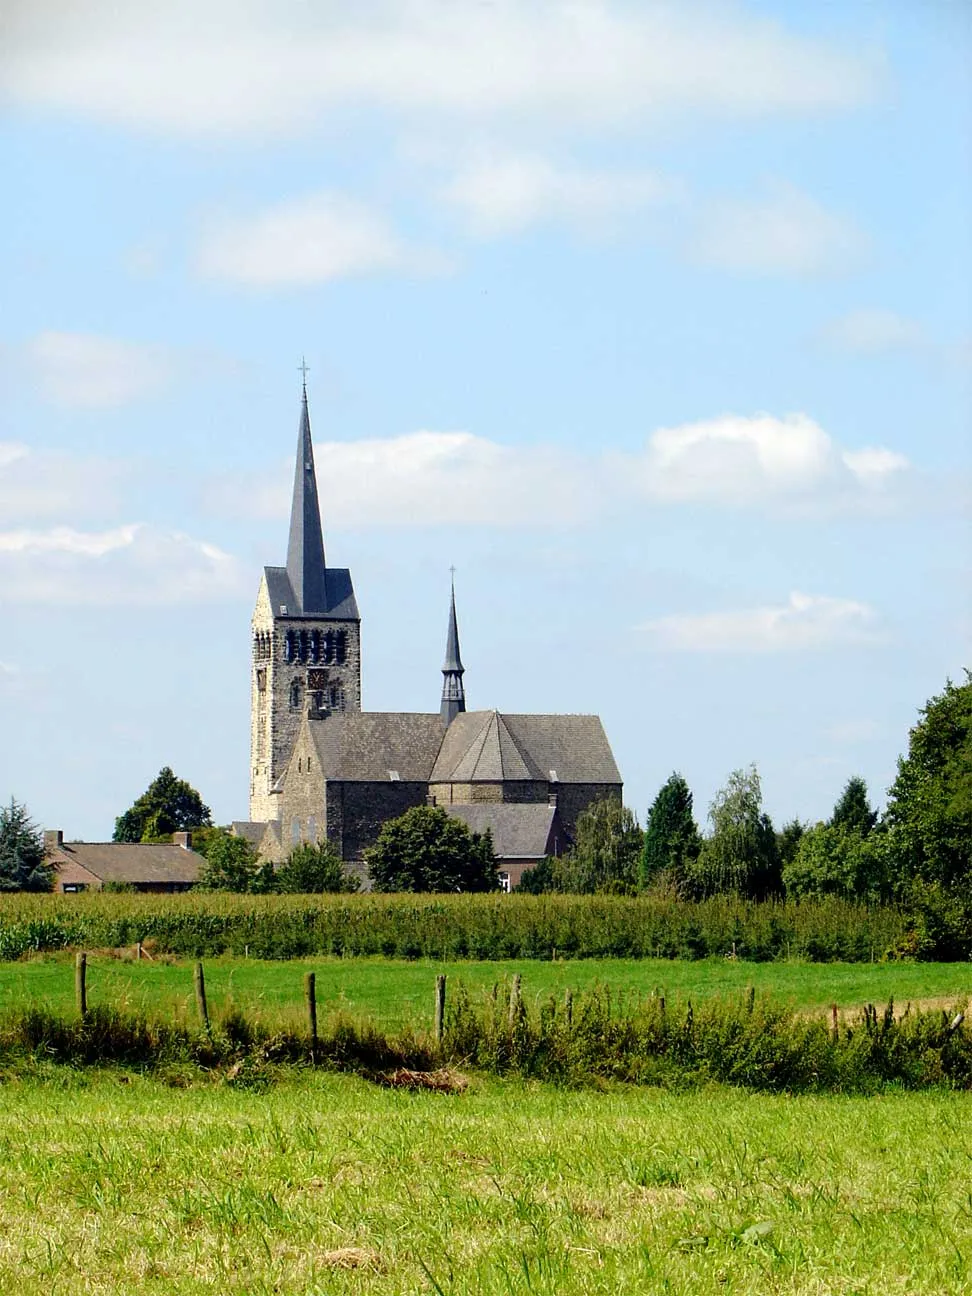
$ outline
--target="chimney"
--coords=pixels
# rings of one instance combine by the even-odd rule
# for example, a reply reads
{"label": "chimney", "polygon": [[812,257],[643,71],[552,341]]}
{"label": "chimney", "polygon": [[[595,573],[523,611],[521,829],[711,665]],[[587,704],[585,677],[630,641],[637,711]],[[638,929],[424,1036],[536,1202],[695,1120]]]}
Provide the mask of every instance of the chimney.
{"label": "chimney", "polygon": [[43,834],[43,840],[45,852],[63,846],[63,831],[59,829],[54,830],[45,830]]}
{"label": "chimney", "polygon": [[172,844],[177,845],[186,850],[191,849],[192,843],[192,835],[190,831],[181,831],[172,833]]}

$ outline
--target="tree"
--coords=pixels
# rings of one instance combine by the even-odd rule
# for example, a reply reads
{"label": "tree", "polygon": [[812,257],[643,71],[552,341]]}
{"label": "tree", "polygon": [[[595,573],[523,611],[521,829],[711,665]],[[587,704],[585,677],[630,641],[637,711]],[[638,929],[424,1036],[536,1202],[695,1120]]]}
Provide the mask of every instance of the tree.
{"label": "tree", "polygon": [[639,886],[642,890],[664,874],[677,889],[684,884],[687,871],[697,858],[701,841],[694,817],[692,794],[684,778],[674,771],[658,793],[649,811],[645,829],[639,869]]}
{"label": "tree", "polygon": [[781,864],[783,868],[795,858],[801,840],[807,829],[807,825],[795,818],[785,824],[777,833],[777,849]]}
{"label": "tree", "polygon": [[781,886],[780,863],[776,837],[771,821],[761,810],[761,783],[754,764],[748,770],[738,769],[732,772],[725,787],[719,791],[710,806],[709,817],[712,829],[710,836],[704,839],[698,858],[688,871],[689,885],[697,895],[704,896],[724,892],[735,892],[752,899],[763,899],[779,891]]}
{"label": "tree", "polygon": [[113,840],[117,842],[137,842],[167,836],[176,831],[183,831],[212,824],[211,813],[197,792],[185,781],[177,778],[170,767],[163,767],[159,774],[133,805],[116,820]]}
{"label": "tree", "polygon": [[908,756],[899,758],[897,775],[889,791],[884,823],[887,830],[887,847],[899,891],[906,891],[912,880],[919,879],[925,884],[938,884],[948,889],[969,885],[972,880],[972,674],[967,669],[965,682],[958,686],[947,680],[944,691],[927,702],[909,736]]}
{"label": "tree", "polygon": [[878,818],[877,812],[871,808],[868,798],[867,785],[864,779],[858,776],[852,776],[848,781],[833,811],[830,821],[831,827],[857,831],[862,838],[867,836],[875,825]]}
{"label": "tree", "polygon": [[787,897],[794,898],[811,896],[834,895],[847,899],[879,901],[886,893],[885,857],[879,833],[863,833],[860,827],[831,822],[817,824],[803,833],[792,858],[784,862],[782,875]]}
{"label": "tree", "polygon": [[245,838],[233,835],[224,829],[216,829],[208,837],[206,861],[200,876],[199,887],[205,890],[218,890],[242,893],[253,890],[257,878],[258,862],[256,851]]}
{"label": "tree", "polygon": [[515,890],[530,894],[540,894],[559,891],[561,876],[559,867],[560,861],[552,857],[545,857],[530,869],[525,869]]}
{"label": "tree", "polygon": [[316,844],[304,843],[295,847],[284,864],[277,870],[273,878],[273,890],[283,893],[324,893],[353,892],[359,889],[359,881],[346,870],[341,858],[327,840]]}
{"label": "tree", "polygon": [[561,861],[564,885],[562,889],[582,893],[605,892],[633,893],[637,886],[639,861],[643,844],[643,833],[633,813],[616,797],[607,797],[592,802],[579,814],[576,823],[574,844],[570,854]]}
{"label": "tree", "polygon": [[36,892],[51,891],[53,883],[53,868],[45,862],[43,838],[39,830],[30,818],[25,806],[12,798],[9,805],[0,809],[0,891],[29,891]]}
{"label": "tree", "polygon": [[418,892],[490,891],[498,887],[496,861],[490,833],[472,834],[465,824],[436,807],[418,806],[410,809],[401,816],[385,822],[374,845],[365,853],[374,891],[385,892],[405,891]]}

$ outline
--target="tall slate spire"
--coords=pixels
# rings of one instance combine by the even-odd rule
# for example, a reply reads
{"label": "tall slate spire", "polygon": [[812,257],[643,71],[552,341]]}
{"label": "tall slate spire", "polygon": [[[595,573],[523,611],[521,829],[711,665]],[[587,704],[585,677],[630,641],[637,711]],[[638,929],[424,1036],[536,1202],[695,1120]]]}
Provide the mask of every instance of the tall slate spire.
{"label": "tall slate spire", "polygon": [[306,383],[306,376],[303,383],[287,561],[287,573],[299,606],[294,610],[305,616],[326,612],[328,608],[326,566],[311,434]]}
{"label": "tall slate spire", "polygon": [[454,578],[453,576],[445,660],[443,670],[444,675],[440,714],[447,725],[460,713],[466,710],[463,680],[464,669],[461,661],[455,599]]}

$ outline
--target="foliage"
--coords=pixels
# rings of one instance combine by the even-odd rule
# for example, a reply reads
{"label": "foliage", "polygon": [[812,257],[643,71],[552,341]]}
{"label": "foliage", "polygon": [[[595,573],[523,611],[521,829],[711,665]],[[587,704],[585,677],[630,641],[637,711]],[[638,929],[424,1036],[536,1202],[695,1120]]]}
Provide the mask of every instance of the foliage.
{"label": "foliage", "polygon": [[245,838],[233,835],[224,829],[218,829],[208,835],[206,862],[201,872],[198,885],[202,890],[244,893],[253,890],[257,875],[258,864],[256,852]]}
{"label": "foliage", "polygon": [[639,887],[642,891],[662,877],[680,891],[684,887],[688,871],[698,857],[701,841],[693,812],[693,798],[687,783],[679,773],[673,772],[657,795],[650,809],[645,829],[639,869]]}
{"label": "foliage", "polygon": [[53,868],[44,861],[43,835],[30,818],[25,806],[12,798],[9,805],[0,808],[0,891],[21,891],[42,892],[51,890],[53,883]]}
{"label": "foliage", "polygon": [[808,826],[798,819],[794,818],[786,823],[777,833],[777,850],[780,860],[781,868],[785,870],[786,866],[795,858],[800,842]]}
{"label": "foliage", "polygon": [[559,860],[554,857],[545,857],[533,867],[524,871],[518,884],[514,889],[525,894],[538,895],[559,890]]}
{"label": "foliage", "polygon": [[545,860],[523,874],[518,889],[533,894],[548,892],[567,894],[633,894],[637,889],[639,861],[643,842],[643,834],[632,812],[615,796],[591,802],[578,816],[573,847],[566,855]]}
{"label": "foliage", "polygon": [[738,769],[731,774],[726,786],[717,793],[710,807],[709,815],[712,831],[704,840],[698,857],[687,870],[689,887],[699,897],[731,891],[753,899],[762,899],[780,892],[781,884],[780,862],[775,833],[770,820],[761,810],[761,783],[754,764],[746,770]]}
{"label": "foliage", "polygon": [[177,778],[170,767],[163,767],[159,774],[133,805],[116,820],[113,840],[117,842],[135,842],[160,839],[171,833],[211,825],[211,811],[203,803],[199,794],[185,781]]}
{"label": "foliage", "polygon": [[895,869],[898,891],[903,894],[915,879],[949,888],[969,886],[972,881],[972,673],[966,671],[966,681],[959,686],[948,681],[943,693],[930,699],[922,710],[919,722],[910,732],[908,755],[899,759],[897,776],[889,792],[885,821],[888,832],[888,850]]}
{"label": "foliage", "polygon": [[374,890],[380,892],[450,892],[495,890],[498,885],[496,860],[490,833],[481,834],[471,833],[465,824],[438,807],[414,806],[398,818],[385,822],[374,845],[365,854]]}
{"label": "foliage", "polygon": [[858,776],[852,776],[848,781],[835,807],[830,820],[830,826],[856,832],[863,838],[867,837],[877,822],[878,814],[869,804],[866,781]]}
{"label": "foliage", "polygon": [[803,833],[793,857],[783,868],[783,883],[788,897],[835,895],[845,899],[879,902],[886,892],[886,859],[883,837],[879,834],[865,835],[859,828],[833,822],[828,824],[818,824]]}
{"label": "foliage", "polygon": [[[904,946],[911,924],[908,913],[893,907],[870,908],[829,898],[818,901],[756,903],[731,894],[692,903],[665,896],[473,895],[362,895],[307,897],[191,893],[168,896],[0,896],[0,959],[65,948],[131,948],[139,939],[161,952],[195,957],[248,951],[251,957],[281,959],[319,955],[375,955],[437,959],[582,958],[702,958],[736,953],[739,958],[760,961],[795,958],[817,961],[871,961]],[[934,958],[934,951],[923,947],[920,957]]]}
{"label": "foliage", "polygon": [[359,888],[359,880],[347,871],[341,858],[327,841],[317,844],[303,843],[293,849],[284,864],[277,869],[274,875],[274,890],[280,893],[304,894],[343,893],[356,892]]}

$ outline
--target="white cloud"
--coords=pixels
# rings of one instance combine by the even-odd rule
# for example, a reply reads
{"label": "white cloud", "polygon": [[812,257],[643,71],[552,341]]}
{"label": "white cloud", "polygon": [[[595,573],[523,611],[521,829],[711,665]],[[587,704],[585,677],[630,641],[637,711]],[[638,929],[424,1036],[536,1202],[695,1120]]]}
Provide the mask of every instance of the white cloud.
{"label": "white cloud", "polygon": [[558,166],[538,154],[482,152],[462,166],[441,195],[463,213],[473,235],[488,238],[516,232],[543,221],[560,221],[591,232],[611,228],[620,218],[672,198],[677,190],[672,182],[651,173],[626,173]]}
{"label": "white cloud", "polygon": [[166,348],[140,344],[92,334],[54,331],[44,331],[26,343],[25,353],[43,398],[56,405],[86,408],[108,408],[120,406],[154,393],[163,388],[172,375],[172,363]]}
{"label": "white cloud", "polygon": [[874,58],[792,34],[781,25],[716,3],[684,6],[670,0],[632,6],[620,0],[449,0],[364,0],[353,6],[333,0],[246,0],[172,0],[160,6],[133,0],[8,0],[0,65],[0,89],[18,106],[76,112],[125,125],[186,134],[296,131],[316,124],[337,110],[373,107],[442,121],[539,120],[559,126],[625,126],[649,113],[697,111],[734,116],[843,109],[871,100],[879,88],[882,70]]}
{"label": "white cloud", "polygon": [[[731,416],[654,431],[642,451],[580,454],[551,444],[512,447],[466,432],[423,431],[393,438],[319,444],[318,455],[328,468],[320,483],[327,522],[344,526],[465,524],[501,526],[576,524],[651,499],[667,502],[805,512],[887,505],[898,479],[908,477],[908,462],[888,449],[845,451],[807,415],[765,416]],[[277,473],[256,479],[222,478],[207,489],[207,499],[230,514],[243,509],[251,516],[285,516],[289,507],[289,464],[282,462]]]}
{"label": "white cloud", "polygon": [[870,605],[850,600],[793,592],[785,605],[697,614],[665,616],[646,623],[641,629],[650,643],[659,648],[676,652],[745,653],[769,653],[824,649],[844,645],[870,642],[875,639],[876,613]]}
{"label": "white cloud", "polygon": [[73,520],[107,514],[115,508],[119,500],[122,486],[133,470],[133,465],[121,461],[69,455],[61,452],[33,451],[20,443],[0,442],[0,516],[5,524],[23,520],[69,517]]}
{"label": "white cloud", "polygon": [[240,595],[248,586],[238,560],[212,545],[178,532],[164,530],[145,524],[127,524],[107,530],[87,532],[64,526],[43,530],[0,531],[0,599],[66,605],[102,605],[120,603],[137,606],[178,603]]}
{"label": "white cloud", "polygon": [[856,451],[844,450],[813,420],[803,413],[780,416],[760,414],[753,416],[728,415],[675,427],[659,429],[652,433],[637,469],[643,489],[652,496],[675,501],[706,501],[735,505],[838,502],[843,498],[860,499],[863,491],[879,492],[909,466],[906,458],[882,447]]}
{"label": "white cloud", "polygon": [[844,270],[859,257],[864,247],[864,238],[849,221],[828,211],[808,195],[788,185],[779,183],[770,186],[762,196],[751,200],[722,199],[714,201],[700,219],[688,246],[690,254],[701,263],[734,272],[807,276]]}
{"label": "white cloud", "polygon": [[823,335],[826,341],[839,348],[862,354],[879,354],[891,351],[916,349],[924,345],[927,340],[921,326],[916,322],[890,311],[875,309],[862,309],[853,311],[829,324],[824,330]]}
{"label": "white cloud", "polygon": [[257,286],[308,284],[391,269],[421,271],[436,268],[431,259],[404,247],[382,217],[357,202],[335,193],[320,193],[275,205],[252,217],[211,222],[204,233],[197,254],[197,269],[203,276]]}

